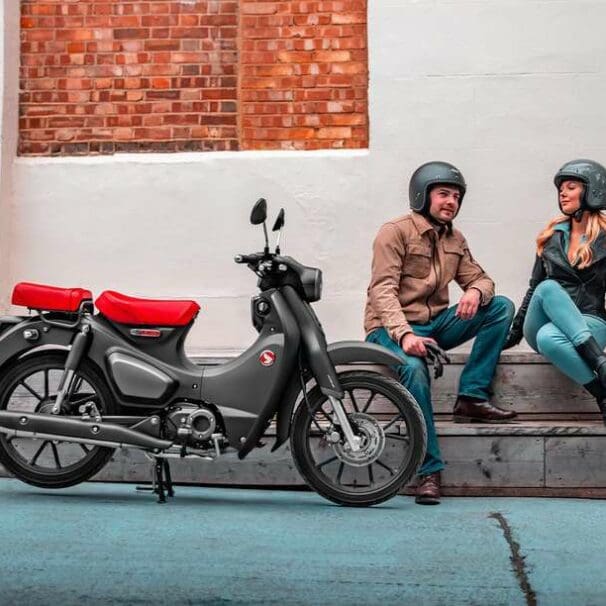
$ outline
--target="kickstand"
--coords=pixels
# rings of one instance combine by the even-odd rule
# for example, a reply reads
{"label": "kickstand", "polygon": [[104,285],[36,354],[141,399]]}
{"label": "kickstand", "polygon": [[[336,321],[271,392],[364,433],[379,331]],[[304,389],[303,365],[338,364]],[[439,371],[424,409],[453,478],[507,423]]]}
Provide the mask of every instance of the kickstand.
{"label": "kickstand", "polygon": [[166,503],[166,494],[170,497],[174,497],[174,490],[171,476],[169,463],[166,459],[158,457],[154,457],[153,468],[152,470],[153,476],[152,486],[137,486],[136,491],[150,491],[158,495],[158,503]]}

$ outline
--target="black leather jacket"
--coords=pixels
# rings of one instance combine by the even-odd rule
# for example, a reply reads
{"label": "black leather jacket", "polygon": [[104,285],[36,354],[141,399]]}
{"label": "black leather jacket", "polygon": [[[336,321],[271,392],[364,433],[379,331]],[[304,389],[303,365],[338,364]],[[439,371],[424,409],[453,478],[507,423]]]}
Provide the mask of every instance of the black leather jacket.
{"label": "black leather jacket", "polygon": [[551,279],[557,281],[567,292],[582,313],[596,316],[606,320],[605,300],[606,288],[606,233],[601,232],[591,247],[593,254],[592,264],[582,270],[570,264],[564,246],[564,233],[556,230],[546,244],[542,256],[536,258],[529,284],[529,288],[513,321],[511,331],[504,348],[512,347],[522,340],[524,321],[531,298],[538,284],[545,279]]}

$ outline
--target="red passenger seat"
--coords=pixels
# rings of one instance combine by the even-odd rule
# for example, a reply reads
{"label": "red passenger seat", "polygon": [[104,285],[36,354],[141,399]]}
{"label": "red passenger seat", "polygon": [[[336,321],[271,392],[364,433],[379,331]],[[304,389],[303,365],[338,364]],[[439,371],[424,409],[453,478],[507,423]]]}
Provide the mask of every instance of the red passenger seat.
{"label": "red passenger seat", "polygon": [[92,300],[92,295],[91,291],[80,288],[61,288],[53,286],[22,282],[15,285],[12,295],[12,304],[18,306],[24,306],[32,309],[50,311],[77,312],[83,301]]}
{"label": "red passenger seat", "polygon": [[97,308],[105,317],[117,323],[135,325],[183,326],[190,323],[195,317],[201,308],[195,301],[181,300],[159,300],[135,298],[113,291],[103,291],[95,302]]}

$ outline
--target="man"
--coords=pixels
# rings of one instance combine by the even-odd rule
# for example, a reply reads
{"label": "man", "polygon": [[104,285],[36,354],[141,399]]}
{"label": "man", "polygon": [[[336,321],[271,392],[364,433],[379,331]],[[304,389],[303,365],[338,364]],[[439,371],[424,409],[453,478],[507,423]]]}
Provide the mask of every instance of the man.
{"label": "man", "polygon": [[[368,341],[386,346],[402,358],[404,364],[396,367],[400,382],[411,392],[422,408],[428,431],[427,455],[419,473],[419,480],[416,491],[416,503],[437,505],[440,501],[440,471],[444,468],[434,424],[427,359],[426,343],[431,342],[444,349],[451,349],[475,337],[475,342],[460,378],[458,395],[453,412],[454,422],[484,422],[491,423],[508,421],[517,415],[489,404],[490,387],[502,347],[506,339],[515,308],[509,299],[494,295],[494,283],[472,256],[465,238],[451,224],[458,213],[466,191],[465,179],[457,168],[445,162],[429,162],[418,168],[411,178],[409,189],[410,207],[413,212],[388,222],[381,227],[373,245],[372,273],[365,312],[365,329]],[[457,305],[449,307],[448,286],[454,279],[464,292]]]}

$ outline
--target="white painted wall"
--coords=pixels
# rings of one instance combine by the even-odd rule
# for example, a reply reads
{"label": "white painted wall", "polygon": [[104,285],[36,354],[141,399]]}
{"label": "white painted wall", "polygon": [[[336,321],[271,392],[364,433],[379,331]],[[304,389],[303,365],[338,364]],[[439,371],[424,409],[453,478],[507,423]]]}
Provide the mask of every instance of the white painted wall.
{"label": "white painted wall", "polygon": [[408,177],[417,165],[431,159],[445,159],[460,166],[470,186],[457,224],[466,233],[474,254],[497,281],[498,291],[517,300],[523,295],[533,255],[533,239],[540,228],[557,210],[552,175],[563,162],[582,155],[606,163],[606,131],[602,114],[606,107],[605,38],[606,2],[583,0],[369,0],[371,146],[369,152],[257,152],[119,156],[107,158],[17,159],[14,172],[15,213],[11,223],[11,259],[4,281],[26,280],[120,290],[133,295],[196,298],[204,308],[188,345],[195,350],[244,348],[255,334],[249,326],[249,298],[254,289],[254,275],[232,262],[233,253],[258,249],[262,233],[247,224],[250,206],[258,196],[266,196],[274,213],[283,204],[288,211],[283,250],[306,263],[324,268],[326,297],[317,307],[330,339],[362,337],[362,314],[369,271],[371,241],[380,223],[406,210]]}
{"label": "white painted wall", "polygon": [[243,348],[255,336],[250,322],[249,299],[256,290],[256,276],[244,266],[233,263],[234,254],[263,250],[263,229],[248,224],[251,207],[261,194],[268,199],[273,219],[282,204],[286,209],[286,226],[281,245],[283,253],[325,270],[325,298],[318,308],[332,337],[361,336],[360,314],[364,299],[359,285],[366,281],[368,242],[362,242],[360,233],[368,218],[368,151],[339,154],[286,152],[282,153],[248,152],[166,155],[129,155],[81,159],[45,160],[23,157],[16,162],[16,181],[20,199],[15,211],[14,230],[12,280],[27,280],[66,285],[85,285],[98,294],[102,289],[115,289],[135,296],[193,298],[204,308],[188,342],[192,349]]}

